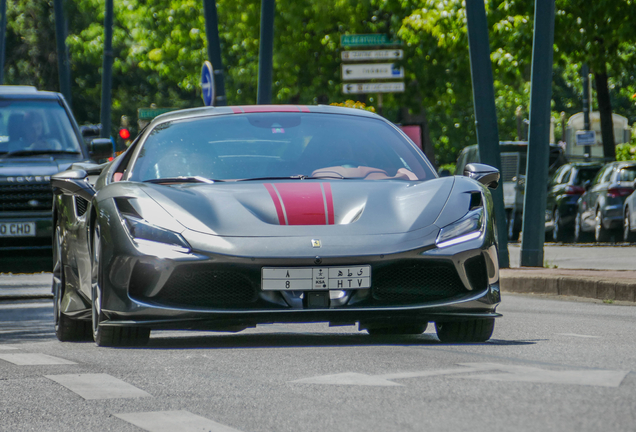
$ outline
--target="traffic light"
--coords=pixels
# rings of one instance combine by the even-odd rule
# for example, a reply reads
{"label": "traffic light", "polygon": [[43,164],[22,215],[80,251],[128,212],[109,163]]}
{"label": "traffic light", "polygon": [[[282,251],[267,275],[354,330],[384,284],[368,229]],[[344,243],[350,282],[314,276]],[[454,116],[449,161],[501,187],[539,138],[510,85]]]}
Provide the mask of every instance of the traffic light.
{"label": "traffic light", "polygon": [[120,121],[120,125],[118,134],[119,136],[117,144],[117,151],[120,152],[126,150],[131,143],[131,134],[129,126],[129,121],[127,116],[122,115]]}

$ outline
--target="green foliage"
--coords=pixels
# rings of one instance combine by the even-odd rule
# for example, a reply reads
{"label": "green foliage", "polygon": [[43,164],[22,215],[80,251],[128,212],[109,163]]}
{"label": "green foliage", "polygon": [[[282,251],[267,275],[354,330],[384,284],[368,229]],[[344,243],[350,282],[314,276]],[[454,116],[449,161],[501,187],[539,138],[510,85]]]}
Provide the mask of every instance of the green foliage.
{"label": "green foliage", "polygon": [[621,161],[625,161],[636,160],[636,144],[631,144],[625,143],[627,144],[620,144],[616,146],[616,160]]}
{"label": "green foliage", "polygon": [[[452,164],[463,147],[476,143],[464,0],[277,0],[274,39],[273,103],[344,103],[340,73],[341,34],[384,33],[403,41],[406,93],[383,96],[383,114],[392,121],[401,122],[404,113],[425,113],[439,165]],[[158,106],[192,107],[201,105],[200,68],[208,53],[202,0],[120,0],[115,3],[112,127],[117,128],[121,114],[135,118],[137,107]],[[553,117],[559,118],[561,111],[568,117],[581,110],[580,63],[586,61],[594,69],[606,64],[614,110],[635,122],[636,64],[636,9],[632,0],[557,0],[553,93]],[[492,0],[486,1],[500,140],[517,140],[516,110],[520,106],[523,119],[529,117],[529,107],[534,3],[523,0]],[[30,84],[43,89],[58,90],[53,1],[9,0],[5,83]],[[99,123],[104,11],[104,0],[67,0],[68,44],[71,58],[73,107],[79,122]],[[256,102],[259,46],[260,0],[217,0],[221,44],[228,104],[252,104]],[[373,94],[360,101],[375,104]],[[561,137],[559,121],[555,138]]]}

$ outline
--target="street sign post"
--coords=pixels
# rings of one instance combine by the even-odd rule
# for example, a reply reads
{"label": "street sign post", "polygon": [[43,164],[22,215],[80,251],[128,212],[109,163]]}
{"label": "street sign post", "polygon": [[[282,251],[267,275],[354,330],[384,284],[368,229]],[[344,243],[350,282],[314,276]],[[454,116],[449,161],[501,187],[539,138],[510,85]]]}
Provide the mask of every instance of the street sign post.
{"label": "street sign post", "polygon": [[341,51],[341,60],[345,62],[352,61],[364,61],[387,60],[399,60],[403,59],[403,49],[392,49],[390,50],[361,50]]}
{"label": "street sign post", "polygon": [[203,65],[201,75],[202,97],[205,106],[213,106],[215,98],[215,92],[214,73],[212,65],[209,61],[205,61]]}
{"label": "street sign post", "polygon": [[391,63],[378,63],[376,64],[371,63],[367,64],[341,64],[342,75],[342,79],[346,81],[353,80],[387,79],[391,79],[404,78],[404,69],[401,67],[397,67]]}
{"label": "street sign post", "polygon": [[406,91],[404,82],[385,82],[383,83],[357,83],[343,84],[342,90],[344,94],[355,94],[378,93],[397,93]]}
{"label": "street sign post", "polygon": [[352,35],[341,35],[341,46],[344,47],[376,46],[385,46],[400,45],[403,43],[400,41],[392,40],[385,34],[354,34]]}

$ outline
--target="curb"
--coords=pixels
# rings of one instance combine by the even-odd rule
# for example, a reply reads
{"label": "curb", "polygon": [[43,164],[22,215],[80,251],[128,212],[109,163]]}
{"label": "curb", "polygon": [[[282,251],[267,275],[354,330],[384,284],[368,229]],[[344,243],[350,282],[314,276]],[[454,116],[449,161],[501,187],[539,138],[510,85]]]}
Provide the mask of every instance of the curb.
{"label": "curb", "polygon": [[595,271],[593,276],[586,270],[577,271],[577,275],[566,274],[540,269],[535,270],[525,269],[501,269],[500,274],[500,288],[504,292],[566,296],[574,296],[602,300],[636,302],[636,272],[609,272]]}

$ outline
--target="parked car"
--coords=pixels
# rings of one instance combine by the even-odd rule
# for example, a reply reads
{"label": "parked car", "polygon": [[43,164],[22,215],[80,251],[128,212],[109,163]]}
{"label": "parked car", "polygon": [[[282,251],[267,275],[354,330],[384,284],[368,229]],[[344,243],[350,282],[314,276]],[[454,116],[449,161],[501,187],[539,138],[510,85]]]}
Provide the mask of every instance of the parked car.
{"label": "parked car", "polygon": [[421,150],[396,126],[377,115],[361,110],[327,106],[265,106],[209,107],[171,112],[155,117],[125,153],[106,165],[73,164],[72,169],[52,177],[55,194],[55,255],[58,262],[53,284],[56,333],[60,341],[92,337],[98,345],[127,345],[147,343],[151,329],[198,329],[237,331],[268,322],[305,322],[356,323],[371,334],[420,334],[434,321],[439,339],[446,342],[475,342],[490,339],[500,299],[492,201],[488,187],[497,187],[499,171],[480,163],[466,166],[467,176],[439,178]]}
{"label": "parked car", "polygon": [[[626,198],[623,208],[623,241],[627,242],[632,243],[636,242],[636,191],[635,191]],[[633,184],[633,188],[636,190],[636,180]]]}
{"label": "parked car", "polygon": [[51,250],[52,228],[52,194],[49,176],[67,169],[74,162],[94,160],[112,155],[111,141],[94,140],[87,144],[83,140],[76,122],[62,95],[54,92],[37,91],[35,87],[21,86],[0,86],[0,197],[0,252],[20,250]]}
{"label": "parked car", "polygon": [[[503,186],[504,203],[508,225],[508,238],[512,241],[517,241],[522,228],[522,221],[525,192],[525,185],[527,161],[527,141],[501,141],[500,145],[501,163],[501,182]],[[472,145],[463,149],[457,160],[455,172],[462,173],[464,168],[468,163],[480,163],[479,150],[477,145]],[[553,174],[555,170],[567,162],[561,147],[551,143],[549,159],[549,175]]]}
{"label": "parked car", "polygon": [[546,236],[555,242],[572,241],[574,237],[574,224],[577,208],[577,201],[585,191],[585,183],[592,180],[602,167],[602,163],[582,162],[566,163],[558,169],[549,181],[548,186],[546,209],[546,219],[545,228]]}
{"label": "parked car", "polygon": [[624,203],[626,199],[634,190],[634,180],[636,176],[636,160],[627,162],[613,162],[604,166],[590,183],[586,184],[586,191],[578,201],[575,225],[575,241],[582,242],[594,240],[598,242],[605,242],[621,237],[621,229],[624,223]]}

